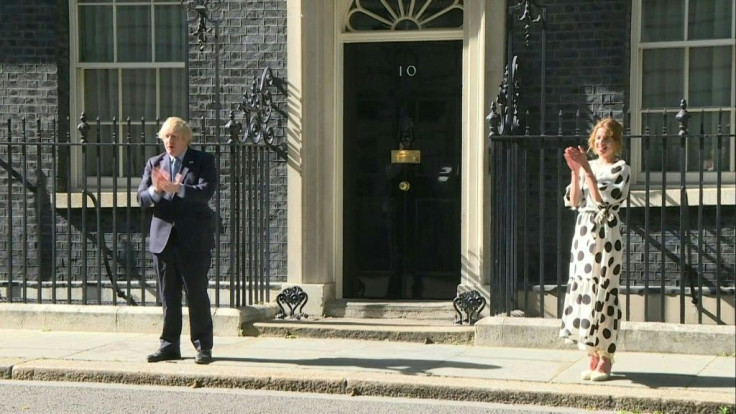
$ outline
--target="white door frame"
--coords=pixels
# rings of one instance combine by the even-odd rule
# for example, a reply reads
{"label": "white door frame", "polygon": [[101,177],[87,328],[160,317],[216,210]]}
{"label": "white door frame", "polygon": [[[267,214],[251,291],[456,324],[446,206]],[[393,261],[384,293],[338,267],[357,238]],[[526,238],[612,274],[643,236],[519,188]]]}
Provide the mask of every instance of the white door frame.
{"label": "white door frame", "polygon": [[489,300],[489,251],[484,247],[489,236],[489,185],[485,115],[502,79],[505,41],[505,0],[465,1],[464,25],[462,30],[442,30],[360,33],[343,33],[342,29],[350,0],[328,1],[290,0],[287,4],[287,72],[289,86],[287,139],[288,149],[288,285],[299,285],[310,294],[310,302],[305,312],[317,313],[329,299],[342,297],[343,278],[342,199],[343,61],[343,44],[352,42],[463,40],[463,57],[461,211],[461,281],[458,292],[476,288]]}

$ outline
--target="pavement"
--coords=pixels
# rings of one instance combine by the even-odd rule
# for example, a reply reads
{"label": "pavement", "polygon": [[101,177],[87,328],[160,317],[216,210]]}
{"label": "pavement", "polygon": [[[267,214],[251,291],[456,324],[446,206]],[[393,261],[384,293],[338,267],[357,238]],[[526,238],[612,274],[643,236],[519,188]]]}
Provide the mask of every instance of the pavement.
{"label": "pavement", "polygon": [[338,394],[425,398],[584,408],[614,412],[711,413],[736,412],[736,366],[733,354],[715,355],[639,352],[621,352],[617,354],[612,379],[598,384],[578,378],[586,363],[586,356],[579,350],[484,346],[327,338],[307,338],[294,335],[247,337],[216,335],[213,352],[214,362],[208,365],[194,364],[194,348],[187,343],[182,346],[182,360],[148,364],[144,358],[158,347],[158,335],[150,333],[67,331],[40,329],[0,329],[0,378],[19,380],[71,381],[237,388]]}

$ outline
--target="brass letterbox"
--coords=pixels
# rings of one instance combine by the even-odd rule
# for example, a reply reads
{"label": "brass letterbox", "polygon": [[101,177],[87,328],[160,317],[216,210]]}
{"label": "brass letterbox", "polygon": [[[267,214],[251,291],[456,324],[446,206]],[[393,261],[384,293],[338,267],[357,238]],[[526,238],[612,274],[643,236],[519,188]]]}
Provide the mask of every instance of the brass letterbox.
{"label": "brass letterbox", "polygon": [[421,163],[421,150],[391,150],[391,164],[417,164]]}

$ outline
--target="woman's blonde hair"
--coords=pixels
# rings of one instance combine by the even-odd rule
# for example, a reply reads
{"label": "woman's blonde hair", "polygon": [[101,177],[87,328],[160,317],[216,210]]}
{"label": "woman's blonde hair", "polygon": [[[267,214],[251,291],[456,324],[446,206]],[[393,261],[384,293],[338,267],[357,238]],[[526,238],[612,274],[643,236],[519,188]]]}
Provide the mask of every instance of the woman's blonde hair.
{"label": "woman's blonde hair", "polygon": [[168,117],[161,127],[157,135],[159,139],[162,139],[164,135],[169,132],[173,132],[183,139],[188,143],[191,143],[193,136],[192,130],[186,121],[178,117]]}
{"label": "woman's blonde hair", "polygon": [[595,140],[599,129],[606,131],[606,137],[611,138],[614,142],[614,152],[617,156],[621,154],[624,148],[623,137],[623,127],[619,122],[612,118],[606,118],[599,121],[593,128],[588,141],[589,146],[588,149],[595,153]]}

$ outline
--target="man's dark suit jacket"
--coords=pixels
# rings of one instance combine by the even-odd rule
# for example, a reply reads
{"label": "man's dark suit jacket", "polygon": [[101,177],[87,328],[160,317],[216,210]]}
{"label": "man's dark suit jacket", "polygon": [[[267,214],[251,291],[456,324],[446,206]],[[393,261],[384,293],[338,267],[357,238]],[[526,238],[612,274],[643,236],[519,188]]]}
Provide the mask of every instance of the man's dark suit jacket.
{"label": "man's dark suit jacket", "polygon": [[188,148],[180,170],[184,192],[183,198],[178,195],[165,194],[158,202],[154,202],[148,190],[152,183],[151,173],[154,167],[159,167],[166,171],[170,171],[170,157],[166,152],[150,158],[146,164],[141,182],[138,189],[138,203],[144,207],[154,206],[150,230],[149,250],[156,254],[161,253],[166,246],[173,226],[177,228],[178,247],[194,254],[211,250],[214,246],[214,214],[207,204],[213,195],[218,184],[218,177],[214,158],[211,154]]}

